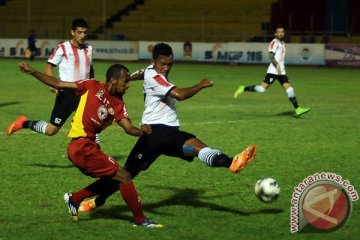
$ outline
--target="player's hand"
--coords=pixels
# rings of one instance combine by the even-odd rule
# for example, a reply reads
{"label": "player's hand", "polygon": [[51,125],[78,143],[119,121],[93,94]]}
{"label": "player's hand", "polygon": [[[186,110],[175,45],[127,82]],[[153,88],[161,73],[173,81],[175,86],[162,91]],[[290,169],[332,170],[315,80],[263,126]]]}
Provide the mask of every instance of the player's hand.
{"label": "player's hand", "polygon": [[21,72],[33,74],[31,73],[34,73],[36,70],[31,67],[28,63],[24,62],[20,62],[19,64],[19,68]]}
{"label": "player's hand", "polygon": [[50,87],[49,86],[49,90],[50,92],[55,94],[58,95],[58,90],[54,88]]}
{"label": "player's hand", "polygon": [[206,78],[204,79],[202,79],[199,84],[201,84],[199,85],[203,88],[211,87],[213,86],[213,82]]}
{"label": "player's hand", "polygon": [[141,127],[142,132],[147,135],[152,133],[152,129],[150,125],[144,124],[142,124]]}
{"label": "player's hand", "polygon": [[130,81],[137,80],[144,80],[144,71],[146,70],[142,69],[140,69],[136,71],[130,75]]}

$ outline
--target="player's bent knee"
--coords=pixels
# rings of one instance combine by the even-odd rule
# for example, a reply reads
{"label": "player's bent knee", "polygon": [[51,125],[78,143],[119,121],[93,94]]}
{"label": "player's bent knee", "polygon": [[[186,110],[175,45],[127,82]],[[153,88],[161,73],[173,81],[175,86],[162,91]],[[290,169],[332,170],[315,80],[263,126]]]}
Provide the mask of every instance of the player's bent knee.
{"label": "player's bent knee", "polygon": [[55,126],[52,126],[49,124],[46,129],[46,135],[51,136],[52,136],[58,133],[58,132],[60,128]]}
{"label": "player's bent knee", "polygon": [[194,146],[183,146],[183,152],[185,156],[194,156],[196,155],[196,151]]}
{"label": "player's bent knee", "polygon": [[262,86],[255,86],[255,88],[254,88],[256,92],[260,93],[264,93],[266,90],[267,89]]}
{"label": "player's bent knee", "polygon": [[124,169],[120,167],[119,167],[114,178],[113,179],[122,183],[128,183],[132,181],[131,178],[131,176],[129,172]]}
{"label": "player's bent knee", "polygon": [[295,93],[293,87],[290,87],[286,89],[287,94],[289,98],[295,97]]}

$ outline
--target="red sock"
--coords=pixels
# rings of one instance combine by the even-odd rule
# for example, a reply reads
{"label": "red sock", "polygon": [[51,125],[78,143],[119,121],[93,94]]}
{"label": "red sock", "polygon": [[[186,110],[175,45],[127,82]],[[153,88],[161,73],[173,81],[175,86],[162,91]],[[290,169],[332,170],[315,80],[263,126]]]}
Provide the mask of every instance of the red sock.
{"label": "red sock", "polygon": [[82,200],[86,198],[91,197],[97,195],[94,192],[87,189],[82,189],[80,190],[72,193],[72,200],[76,203],[81,203]]}
{"label": "red sock", "polygon": [[144,221],[145,217],[142,210],[142,206],[140,198],[137,192],[133,183],[134,182],[131,182],[126,184],[122,183],[119,188],[122,197],[131,210],[133,214],[135,223],[138,224]]}

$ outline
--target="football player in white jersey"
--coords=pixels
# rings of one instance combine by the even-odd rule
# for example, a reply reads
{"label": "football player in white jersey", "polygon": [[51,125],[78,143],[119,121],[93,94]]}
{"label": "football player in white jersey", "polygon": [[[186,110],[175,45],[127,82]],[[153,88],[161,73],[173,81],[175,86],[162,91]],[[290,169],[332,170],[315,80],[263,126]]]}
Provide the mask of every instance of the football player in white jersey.
{"label": "football player in white jersey", "polygon": [[[182,101],[192,97],[204,89],[213,86],[212,80],[204,79],[191,87],[181,88],[176,86],[169,81],[169,73],[172,67],[173,61],[173,56],[172,49],[168,44],[162,43],[154,45],[152,64],[146,68],[144,75],[143,89],[145,98],[145,108],[142,118],[142,124],[146,124],[150,125],[153,132],[145,137],[140,137],[130,153],[124,166],[127,171],[131,174],[132,178],[136,177],[140,172],[146,170],[160,155],[164,155],[178,158],[190,162],[196,157],[205,164],[211,167],[225,167],[232,173],[238,173],[250,162],[255,158],[256,152],[256,146],[252,144],[243,151],[232,158],[218,150],[208,146],[193,134],[180,130],[180,125],[177,116],[175,105],[176,101]],[[83,202],[80,206],[79,212],[88,212],[104,204],[107,197],[116,191],[116,183],[109,182],[108,189],[104,189],[104,193],[100,195],[95,199],[91,199]]]}
{"label": "football player in white jersey", "polygon": [[[87,22],[83,18],[78,18],[73,20],[71,29],[72,39],[59,44],[49,58],[45,68],[45,72],[47,75],[54,76],[53,71],[54,67],[59,66],[59,74],[62,81],[73,82],[85,79],[94,78],[94,70],[92,65],[93,53],[93,47],[84,42],[87,36],[88,26]],[[76,96],[73,90],[63,90],[55,93],[57,93],[54,107],[51,114],[50,123],[42,120],[27,120],[26,116],[22,115],[7,127],[7,136],[23,128],[28,128],[33,131],[51,136],[56,134],[68,118],[77,108],[79,101],[79,96]]]}
{"label": "football player in white jersey", "polygon": [[305,108],[299,107],[295,94],[294,88],[290,84],[288,77],[285,70],[285,56],[286,48],[284,40],[285,34],[284,26],[277,26],[275,32],[275,37],[270,43],[268,48],[270,63],[267,70],[266,76],[261,85],[256,85],[246,86],[240,85],[234,94],[234,98],[236,98],[245,91],[263,93],[276,79],[282,85],[286,92],[290,101],[294,107],[295,111],[295,116],[299,117],[300,116],[310,111],[310,108]]}

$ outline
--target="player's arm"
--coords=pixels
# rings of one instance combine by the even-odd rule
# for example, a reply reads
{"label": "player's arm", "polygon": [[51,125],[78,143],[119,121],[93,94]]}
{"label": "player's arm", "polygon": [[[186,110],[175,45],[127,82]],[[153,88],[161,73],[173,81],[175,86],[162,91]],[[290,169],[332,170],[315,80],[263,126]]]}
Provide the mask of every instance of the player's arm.
{"label": "player's arm", "polygon": [[168,94],[170,96],[179,101],[182,101],[192,97],[203,89],[206,88],[213,86],[213,82],[207,79],[203,79],[197,84],[191,87],[186,88],[182,88],[174,87],[173,90],[172,88]]}
{"label": "player's arm", "polygon": [[140,69],[131,74],[129,80],[132,81],[140,80],[144,80],[144,74],[145,70],[144,69]]}
{"label": "player's arm", "polygon": [[73,89],[77,89],[77,85],[75,83],[71,82],[65,82],[58,79],[52,76],[42,73],[31,67],[28,63],[24,62],[21,62],[19,65],[20,71],[23,72],[27,73],[33,76],[46,85],[53,88],[58,89],[68,88]]}
{"label": "player's arm", "polygon": [[95,73],[93,65],[90,65],[90,70],[89,77],[91,78],[95,78]]}
{"label": "player's arm", "polygon": [[133,125],[132,124],[130,120],[126,118],[124,118],[119,121],[118,120],[118,125],[122,127],[127,134],[134,136],[141,136],[145,134],[151,134],[151,129],[150,125],[142,125],[141,128],[138,128]]}
{"label": "player's arm", "polygon": [[[54,77],[53,72],[53,70],[54,68],[56,66],[48,62],[47,63],[45,66],[45,71],[44,69],[45,74],[49,75],[50,76]],[[57,94],[58,94],[57,89],[50,87],[50,92]]]}
{"label": "player's arm", "polygon": [[53,77],[54,75],[53,76],[53,71],[54,65],[53,65],[48,62],[45,66],[45,72],[44,70],[45,74],[46,74]]}
{"label": "player's arm", "polygon": [[269,58],[271,62],[276,69],[279,75],[281,74],[281,69],[279,64],[276,60],[275,57],[275,53],[271,52],[269,52]]}

